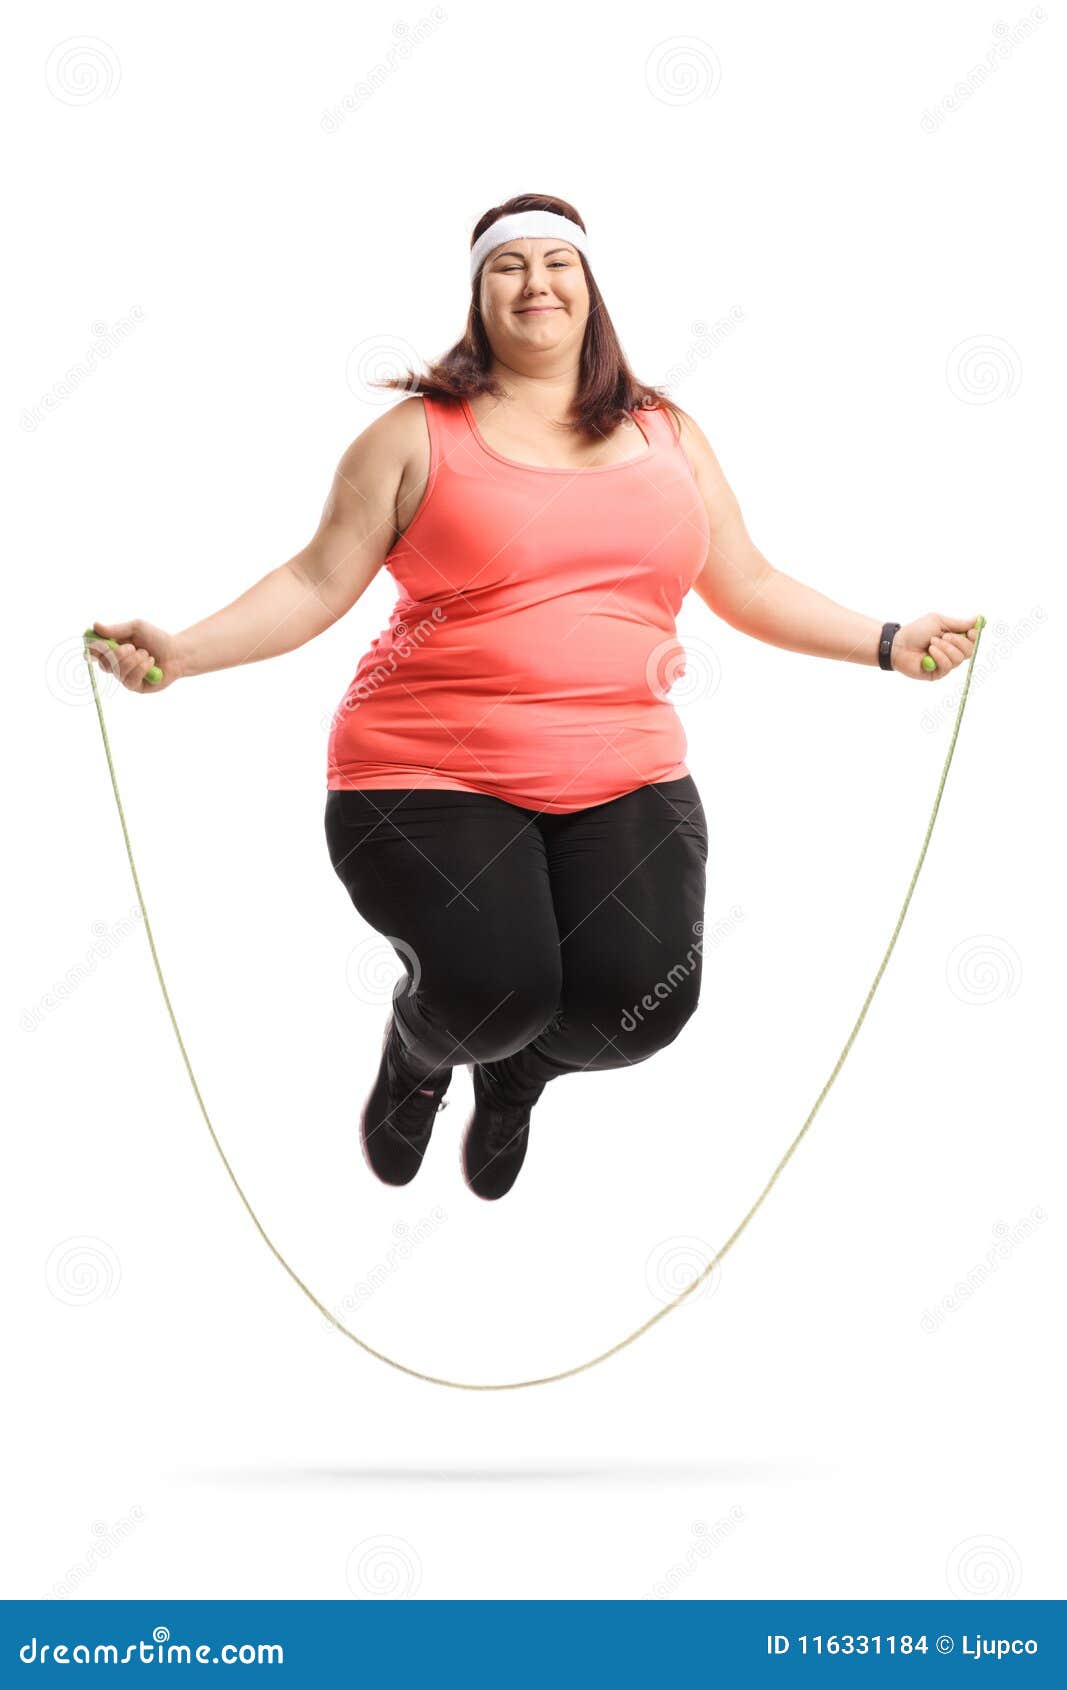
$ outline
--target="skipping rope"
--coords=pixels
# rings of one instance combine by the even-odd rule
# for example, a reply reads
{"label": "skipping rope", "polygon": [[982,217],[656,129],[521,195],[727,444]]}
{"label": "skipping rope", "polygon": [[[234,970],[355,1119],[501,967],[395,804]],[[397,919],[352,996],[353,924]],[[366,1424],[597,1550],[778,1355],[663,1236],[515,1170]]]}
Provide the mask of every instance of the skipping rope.
{"label": "skipping rope", "polygon": [[[515,1390],[562,1381],[588,1371],[629,1346],[695,1292],[746,1229],[809,1128],[846,1059],[866,1014],[899,936],[930,841],[962,721],[985,617],[976,617],[976,639],[966,673],[952,734],[922,846],[895,928],[859,1014],[832,1071],[800,1129],[747,1214],[699,1274],[676,1297],[619,1342],[579,1364],[545,1376],[497,1383],[473,1383],[429,1374],[384,1354],[357,1336],[320,1301],[290,1265],[268,1235],[238,1181],[212,1125],[189,1060],[163,976],[137,872],[116,777],[92,660],[86,656],[107,761],[131,871],[160,987],[189,1078],[209,1132],[225,1168],[251,1220],[277,1261],[308,1299],[331,1324],[369,1355],[412,1378],[443,1387],[473,1391]],[[104,637],[88,629],[82,638],[85,643],[104,642]],[[152,682],[161,679],[161,671],[151,668],[144,679]],[[925,657],[924,666],[933,667],[933,660]]]}

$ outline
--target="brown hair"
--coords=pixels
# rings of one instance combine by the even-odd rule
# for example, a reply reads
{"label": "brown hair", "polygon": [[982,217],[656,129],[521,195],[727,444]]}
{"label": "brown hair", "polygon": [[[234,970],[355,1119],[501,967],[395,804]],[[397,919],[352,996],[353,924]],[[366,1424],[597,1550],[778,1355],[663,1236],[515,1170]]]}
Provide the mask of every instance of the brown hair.
{"label": "brown hair", "polygon": [[[635,408],[663,407],[680,419],[678,409],[655,388],[638,381],[628,365],[601,294],[583,253],[579,253],[589,293],[589,313],[580,355],[579,382],[567,427],[596,441],[612,433],[628,412]],[[503,398],[502,388],[489,373],[492,354],[479,306],[481,267],[474,279],[466,327],[462,338],[438,359],[429,363],[424,377],[415,372],[371,384],[454,402],[487,392]],[[528,210],[552,211],[571,219],[584,230],[585,224],[576,209],[562,198],[523,193],[487,210],[475,225],[470,242],[472,249],[479,236],[499,217]]]}

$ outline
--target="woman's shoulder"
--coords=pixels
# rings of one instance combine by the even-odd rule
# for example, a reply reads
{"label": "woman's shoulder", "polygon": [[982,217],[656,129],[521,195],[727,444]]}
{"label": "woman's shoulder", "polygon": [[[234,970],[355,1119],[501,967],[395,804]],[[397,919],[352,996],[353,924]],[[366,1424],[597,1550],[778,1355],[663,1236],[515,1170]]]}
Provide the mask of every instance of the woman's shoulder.
{"label": "woman's shoulder", "polygon": [[424,466],[428,463],[432,436],[442,428],[444,411],[456,408],[451,404],[416,392],[391,405],[369,424],[352,443],[349,450],[355,460],[373,459],[377,464],[394,463],[403,472],[410,466]]}
{"label": "woman's shoulder", "polygon": [[673,400],[669,400],[660,395],[647,395],[635,409],[640,414],[653,414],[670,430],[676,443],[685,446],[694,441],[699,432],[692,418]]}
{"label": "woman's shoulder", "polygon": [[431,424],[421,394],[406,396],[383,410],[350,441],[337,466],[338,483],[351,489],[389,489],[391,496],[406,497],[412,487],[426,485],[431,463]]}
{"label": "woman's shoulder", "polygon": [[692,419],[673,400],[669,400],[657,395],[653,401],[646,399],[643,407],[661,412],[674,433],[676,439],[684,440],[687,427],[695,427]]}
{"label": "woman's shoulder", "polygon": [[397,448],[407,457],[425,458],[434,437],[448,437],[464,429],[461,400],[448,396],[418,392],[408,396],[393,406],[380,421]]}
{"label": "woman's shoulder", "polygon": [[677,443],[683,451],[695,476],[699,476],[703,473],[713,473],[719,469],[712,447],[696,420],[673,400],[665,401],[660,397],[658,406],[652,408],[661,412]]}
{"label": "woman's shoulder", "polygon": [[402,446],[410,446],[425,438],[429,411],[434,402],[419,392],[404,398],[390,407],[371,427],[379,427],[386,436]]}

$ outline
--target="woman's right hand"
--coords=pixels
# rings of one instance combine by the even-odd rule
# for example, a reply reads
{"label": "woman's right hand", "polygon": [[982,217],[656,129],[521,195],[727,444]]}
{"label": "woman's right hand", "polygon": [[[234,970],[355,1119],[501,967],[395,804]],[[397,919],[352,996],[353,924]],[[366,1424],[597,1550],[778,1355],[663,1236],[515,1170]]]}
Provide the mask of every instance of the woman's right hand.
{"label": "woman's right hand", "polygon": [[[160,693],[182,676],[177,637],[140,619],[130,621],[108,624],[97,621],[92,626],[102,642],[96,645],[86,640],[86,651],[106,670],[117,677],[127,689],[140,693]],[[162,669],[162,680],[146,684],[144,676],[154,664]],[[113,638],[118,644],[113,648],[103,642]]]}

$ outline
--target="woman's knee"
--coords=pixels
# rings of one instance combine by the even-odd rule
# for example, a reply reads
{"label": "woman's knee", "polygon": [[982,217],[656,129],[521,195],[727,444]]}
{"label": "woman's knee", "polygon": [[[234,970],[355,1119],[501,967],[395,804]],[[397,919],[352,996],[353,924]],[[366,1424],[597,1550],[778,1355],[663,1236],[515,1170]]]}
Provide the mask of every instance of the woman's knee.
{"label": "woman's knee", "polygon": [[515,976],[470,978],[455,973],[435,992],[418,991],[419,1009],[456,1046],[458,1061],[488,1062],[502,1059],[524,1048],[542,1032],[557,1012],[562,981],[559,969],[548,968]]}
{"label": "woman's knee", "polygon": [[698,1006],[700,991],[699,977],[691,974],[678,982],[659,982],[650,990],[632,996],[619,1015],[617,1043],[630,1060],[640,1060],[665,1048],[675,1040],[692,1017]]}

